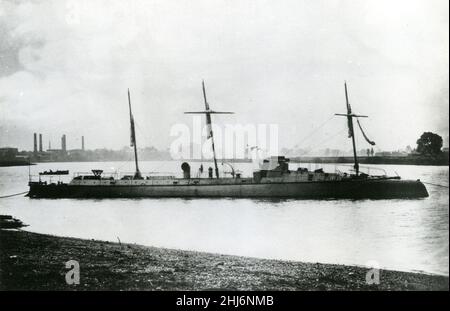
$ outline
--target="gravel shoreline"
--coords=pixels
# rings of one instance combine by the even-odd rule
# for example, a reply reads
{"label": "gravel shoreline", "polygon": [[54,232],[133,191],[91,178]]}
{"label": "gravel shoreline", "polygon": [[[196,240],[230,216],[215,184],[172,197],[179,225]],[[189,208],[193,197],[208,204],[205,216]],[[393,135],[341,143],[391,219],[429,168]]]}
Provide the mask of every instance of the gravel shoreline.
{"label": "gravel shoreline", "polygon": [[[380,270],[380,284],[367,285],[366,280],[367,268],[339,265],[271,260],[151,247],[137,245],[51,236],[19,230],[0,230],[0,290],[444,290],[449,291],[449,277],[387,270]],[[68,285],[65,281],[65,275],[68,270],[64,264],[70,260],[77,260],[80,265],[80,285]]]}

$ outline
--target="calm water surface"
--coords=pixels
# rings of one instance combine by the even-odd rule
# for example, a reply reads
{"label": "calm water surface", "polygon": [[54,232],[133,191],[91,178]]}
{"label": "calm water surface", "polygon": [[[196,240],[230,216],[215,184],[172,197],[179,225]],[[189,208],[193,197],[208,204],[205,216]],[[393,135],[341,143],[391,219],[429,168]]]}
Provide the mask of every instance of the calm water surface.
{"label": "calm water surface", "polygon": [[[426,185],[430,194],[430,198],[405,200],[271,200],[237,199],[32,199],[22,196],[0,199],[0,214],[10,214],[30,225],[27,230],[35,232],[74,237],[115,241],[119,237],[122,242],[136,243],[145,245],[267,258],[313,262],[366,265],[375,260],[381,267],[407,271],[421,271],[449,275],[449,188]],[[415,179],[449,186],[449,167],[409,166],[396,166],[382,165],[390,172],[395,171],[405,179]],[[87,172],[94,168],[110,171],[133,171],[133,163],[128,162],[92,163],[47,163],[31,166],[31,174],[48,169],[69,169],[71,173],[81,171]],[[0,168],[0,196],[28,190],[28,167]],[[141,172],[161,171],[180,173],[180,162],[141,162]],[[251,164],[235,164],[246,174],[251,174]],[[334,171],[335,165],[323,165],[326,171]],[[193,163],[192,168],[195,173],[200,163]],[[304,165],[313,169],[315,165]]]}

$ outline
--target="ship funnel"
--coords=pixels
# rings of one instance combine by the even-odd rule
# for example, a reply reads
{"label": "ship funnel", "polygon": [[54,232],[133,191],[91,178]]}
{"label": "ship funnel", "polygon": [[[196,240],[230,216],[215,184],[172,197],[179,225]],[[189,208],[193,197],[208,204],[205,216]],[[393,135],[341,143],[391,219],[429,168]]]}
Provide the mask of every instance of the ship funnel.
{"label": "ship funnel", "polygon": [[183,171],[183,178],[188,179],[190,179],[190,166],[187,162],[183,162],[181,166],[181,167]]}

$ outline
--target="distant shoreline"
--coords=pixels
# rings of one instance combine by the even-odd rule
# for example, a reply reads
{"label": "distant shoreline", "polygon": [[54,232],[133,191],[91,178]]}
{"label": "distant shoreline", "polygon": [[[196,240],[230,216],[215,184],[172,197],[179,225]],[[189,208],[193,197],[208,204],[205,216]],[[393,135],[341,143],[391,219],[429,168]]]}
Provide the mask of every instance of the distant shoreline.
{"label": "distant shoreline", "polygon": [[[387,270],[380,270],[380,284],[367,285],[366,276],[369,269],[363,267],[262,259],[151,247],[137,245],[51,236],[23,231],[1,230],[0,238],[0,290],[218,290],[399,290],[449,290],[449,278],[445,276]],[[80,285],[68,285],[65,281],[65,263],[70,260],[77,260],[80,266]]]}
{"label": "distant shoreline", "polygon": [[36,165],[36,163],[30,163],[27,161],[0,161],[0,167],[4,167],[19,166],[23,166]]}
{"label": "distant shoreline", "polygon": [[[358,157],[358,159],[360,164],[393,165],[406,165],[429,166],[449,166],[449,159],[448,154],[444,154],[437,157],[410,156],[402,157],[386,156]],[[316,157],[290,157],[290,162],[293,163],[329,164],[349,164],[353,163],[353,157],[348,156],[340,157],[324,157],[318,156]],[[81,160],[73,161],[69,160],[49,161],[33,161],[32,165],[39,163],[63,163],[86,162],[119,162],[132,161],[130,160],[119,160],[115,159],[109,160],[105,159],[99,160],[90,160]],[[143,159],[140,161],[176,161],[199,162],[208,162],[213,160],[211,159],[184,159],[179,160],[169,159]],[[22,161],[0,161],[0,167],[17,166],[26,166],[30,163]],[[218,162],[239,163],[252,163],[251,159],[218,159]]]}
{"label": "distant shoreline", "polygon": [[[449,166],[449,159],[448,154],[435,157],[413,156],[398,157],[392,156],[382,156],[358,157],[358,162],[361,164],[393,165],[407,165],[430,166]],[[291,163],[336,163],[349,164],[354,162],[353,157],[345,156],[347,157],[291,157]]]}

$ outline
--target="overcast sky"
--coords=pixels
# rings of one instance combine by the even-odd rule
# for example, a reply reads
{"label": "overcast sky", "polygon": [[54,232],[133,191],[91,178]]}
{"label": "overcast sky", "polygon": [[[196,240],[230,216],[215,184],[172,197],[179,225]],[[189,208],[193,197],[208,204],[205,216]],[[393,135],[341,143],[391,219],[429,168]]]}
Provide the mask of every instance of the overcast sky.
{"label": "overcast sky", "polygon": [[[171,126],[176,123],[192,124],[192,116],[181,114],[185,111],[203,109],[201,80],[205,78],[209,102],[212,109],[234,111],[235,115],[217,117],[217,123],[273,123],[279,125],[280,147],[309,147],[323,142],[323,147],[348,149],[352,145],[345,132],[327,140],[345,127],[345,119],[334,117],[309,139],[304,139],[314,128],[320,126],[336,112],[345,112],[344,79],[348,82],[350,99],[354,112],[371,116],[363,124],[369,137],[377,142],[378,149],[391,150],[412,146],[423,131],[433,131],[444,137],[444,144],[448,146],[449,25],[447,0],[399,0],[255,1],[238,0],[216,1],[128,1],[0,1],[0,146],[12,146],[32,150],[32,132],[43,133],[45,148],[50,138],[54,147],[60,147],[60,135],[66,134],[68,148],[79,148],[81,135],[85,136],[87,148],[119,148],[129,144],[127,87],[131,92],[139,145],[168,148],[173,139],[169,135]],[[367,147],[360,136],[357,144],[362,148]]]}

